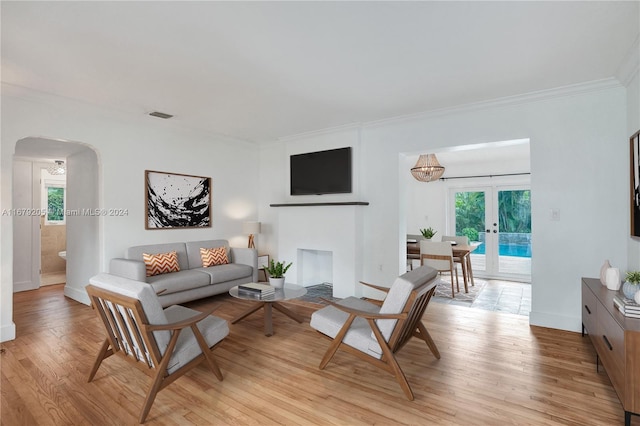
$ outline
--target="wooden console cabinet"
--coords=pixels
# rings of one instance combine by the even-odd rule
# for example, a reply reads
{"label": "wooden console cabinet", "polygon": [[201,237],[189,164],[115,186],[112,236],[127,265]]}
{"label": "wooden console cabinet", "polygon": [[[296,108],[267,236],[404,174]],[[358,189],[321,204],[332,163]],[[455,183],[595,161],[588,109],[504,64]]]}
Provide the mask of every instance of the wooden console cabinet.
{"label": "wooden console cabinet", "polygon": [[608,289],[602,285],[599,279],[587,278],[582,278],[582,322],[583,334],[587,332],[596,350],[599,360],[604,367],[623,406],[625,413],[625,425],[630,426],[631,414],[640,415],[640,319],[627,318],[614,307],[613,298],[616,292]]}

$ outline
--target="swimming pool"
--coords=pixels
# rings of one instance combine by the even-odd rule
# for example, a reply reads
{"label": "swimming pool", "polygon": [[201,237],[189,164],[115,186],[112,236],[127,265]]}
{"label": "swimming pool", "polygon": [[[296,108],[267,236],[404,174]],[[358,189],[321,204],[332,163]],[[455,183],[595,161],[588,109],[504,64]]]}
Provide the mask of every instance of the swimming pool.
{"label": "swimming pool", "polygon": [[[531,245],[507,244],[499,244],[499,255],[502,256],[527,257],[531,257]],[[485,254],[485,248],[486,244],[482,243],[472,254]]]}

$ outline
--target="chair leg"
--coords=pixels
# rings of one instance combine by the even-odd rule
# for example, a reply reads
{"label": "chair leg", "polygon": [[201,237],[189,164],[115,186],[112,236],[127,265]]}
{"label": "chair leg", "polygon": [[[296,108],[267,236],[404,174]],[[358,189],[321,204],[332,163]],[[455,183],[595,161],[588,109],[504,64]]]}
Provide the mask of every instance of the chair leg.
{"label": "chair leg", "polygon": [[392,353],[391,353],[388,360],[394,372],[395,377],[408,400],[414,400],[414,396],[411,388],[403,372]]}
{"label": "chair leg", "polygon": [[[453,266],[452,264],[450,270],[451,284],[452,298],[455,298],[454,283],[453,276],[454,278]],[[457,283],[457,268],[456,270],[456,285]],[[459,285],[458,287],[458,293],[459,291]]]}
{"label": "chair leg", "polygon": [[349,329],[355,318],[355,315],[351,314],[341,329],[338,333],[334,338],[331,344],[327,350],[320,363],[319,369],[324,369],[328,363],[330,361],[337,351],[342,342],[343,339]]}
{"label": "chair leg", "polygon": [[427,345],[436,359],[440,359],[441,356],[437,347],[435,343],[430,335],[428,331],[421,321],[418,320],[417,327],[420,333],[419,336],[422,340],[424,340]]}
{"label": "chair leg", "polygon": [[320,363],[319,368],[319,369],[323,370],[336,353],[341,343],[341,340],[334,339],[334,340],[331,344],[327,350]]}
{"label": "chair leg", "polygon": [[414,400],[414,396],[411,388],[406,378],[393,353],[381,333],[379,329],[372,319],[367,319],[378,342],[383,352],[382,361],[388,364],[391,368],[396,379],[408,400]]}
{"label": "chair leg", "polygon": [[219,380],[222,381],[223,377],[218,365],[217,364],[210,349],[207,344],[204,338],[198,329],[196,324],[191,326],[192,331],[194,334],[209,367]]}
{"label": "chair leg", "polygon": [[92,381],[103,360],[112,354],[113,352],[108,350],[110,344],[108,339],[105,339],[96,357],[96,359],[89,375],[88,382]]}
{"label": "chair leg", "polygon": [[223,381],[223,376],[219,367],[212,354],[210,350],[206,350],[208,351],[203,351],[204,354],[210,369],[211,369],[215,376],[221,381]]}
{"label": "chair leg", "polygon": [[164,378],[164,369],[158,369],[155,375],[154,380],[147,393],[144,404],[141,411],[139,419],[139,423],[144,423],[154,401],[156,396],[160,389],[162,382]]}
{"label": "chair leg", "polygon": [[[460,292],[459,282],[457,266],[455,264],[454,266],[455,270],[456,280],[457,291]],[[452,279],[453,281],[453,278]]]}

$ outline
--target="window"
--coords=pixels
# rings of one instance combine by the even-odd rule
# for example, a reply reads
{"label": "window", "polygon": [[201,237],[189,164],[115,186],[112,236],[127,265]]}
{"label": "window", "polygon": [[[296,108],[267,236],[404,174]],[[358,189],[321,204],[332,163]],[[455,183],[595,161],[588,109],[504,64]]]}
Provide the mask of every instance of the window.
{"label": "window", "polygon": [[45,223],[49,225],[58,224],[65,224],[65,188],[63,184],[55,183],[49,183],[45,182],[46,200],[46,214]]}

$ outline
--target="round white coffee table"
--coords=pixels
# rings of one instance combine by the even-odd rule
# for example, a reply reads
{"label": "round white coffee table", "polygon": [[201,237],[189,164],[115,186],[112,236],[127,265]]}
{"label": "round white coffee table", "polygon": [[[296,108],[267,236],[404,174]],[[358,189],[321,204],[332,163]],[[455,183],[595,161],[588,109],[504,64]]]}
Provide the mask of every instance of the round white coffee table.
{"label": "round white coffee table", "polygon": [[236,323],[262,308],[264,308],[264,325],[265,335],[269,336],[273,335],[272,308],[276,309],[299,323],[303,323],[303,318],[299,315],[285,307],[279,302],[294,299],[304,296],[307,292],[305,287],[292,284],[285,284],[283,288],[276,288],[274,294],[263,297],[251,295],[238,291],[238,285],[229,290],[229,294],[235,298],[256,302],[251,308],[239,315],[231,321],[232,325]]}

